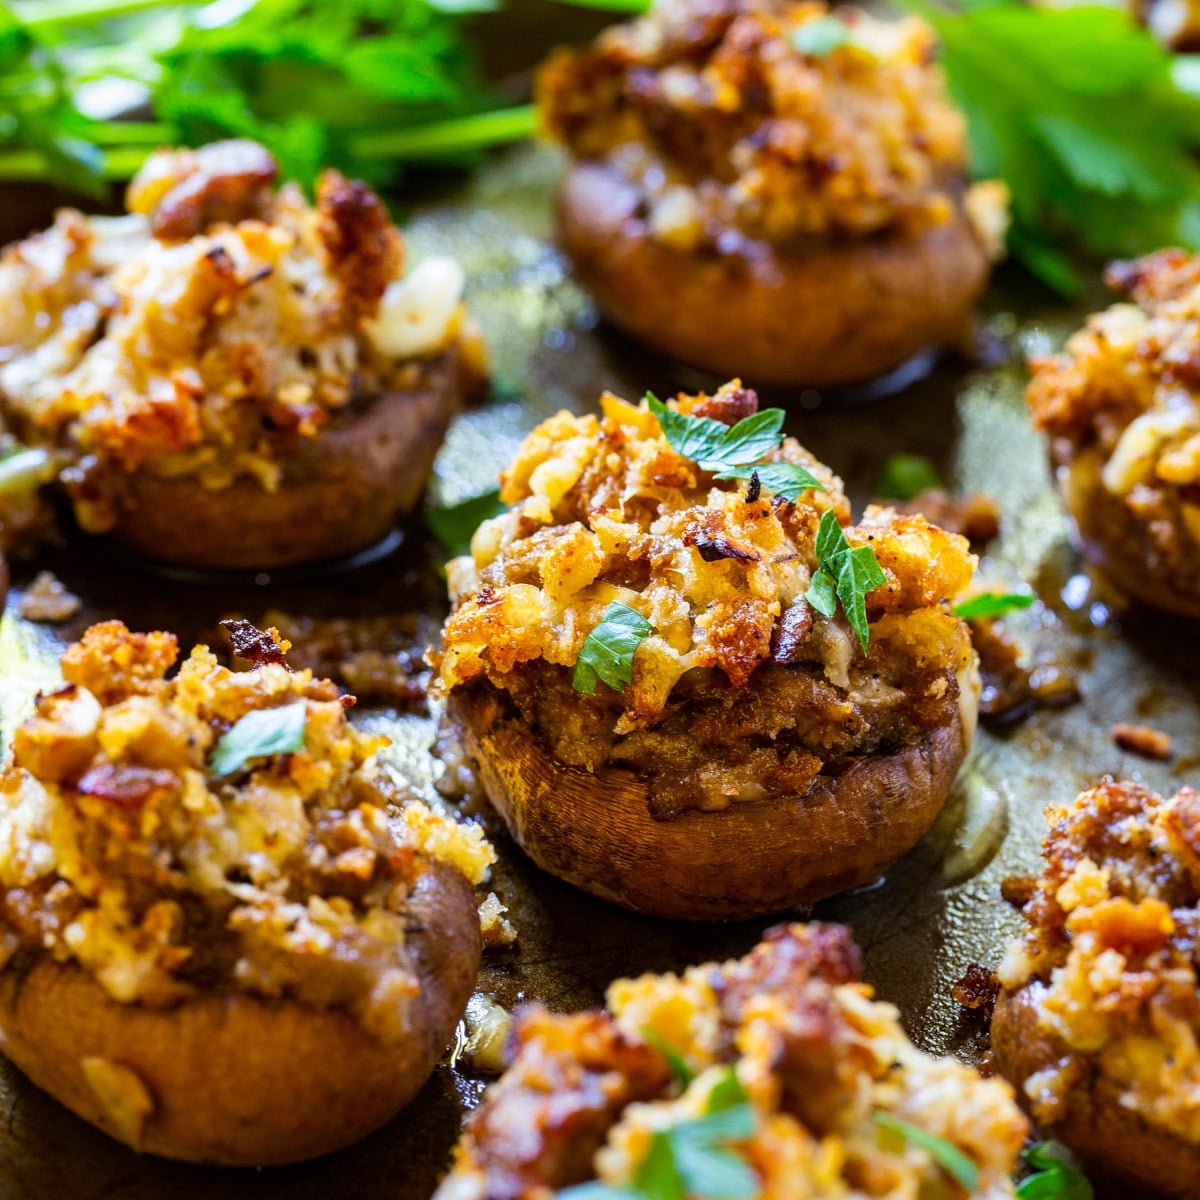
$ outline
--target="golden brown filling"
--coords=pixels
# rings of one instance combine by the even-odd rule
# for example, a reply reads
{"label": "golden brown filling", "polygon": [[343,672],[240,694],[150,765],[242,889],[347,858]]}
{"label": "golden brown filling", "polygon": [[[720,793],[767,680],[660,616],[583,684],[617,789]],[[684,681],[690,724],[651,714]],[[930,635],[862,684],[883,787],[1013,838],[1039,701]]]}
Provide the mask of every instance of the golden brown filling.
{"label": "golden brown filling", "polygon": [[1135,262],[1113,265],[1107,277],[1111,285],[1131,293],[1133,303],[1120,303],[1094,316],[1068,341],[1064,353],[1036,361],[1028,397],[1036,425],[1052,437],[1056,457],[1064,469],[1067,504],[1085,527],[1111,530],[1112,539],[1127,541],[1129,559],[1148,560],[1151,569],[1182,590],[1200,596],[1200,257],[1169,249]]}
{"label": "golden brown filling", "polygon": [[[734,232],[780,244],[808,237],[866,236],[885,230],[918,231],[951,219],[966,166],[964,120],[947,99],[930,29],[918,19],[882,20],[848,7],[831,14],[824,3],[775,0],[669,0],[630,24],[609,28],[584,52],[559,51],[539,76],[539,101],[546,129],[580,159],[607,159],[645,192],[649,226],[659,240],[687,251],[706,244],[727,247]],[[980,215],[992,208],[1002,230],[1004,200],[978,192]]]}
{"label": "golden brown filling", "polygon": [[147,470],[168,476],[190,475],[211,489],[248,476],[273,491],[281,476],[280,460],[357,402],[419,382],[423,363],[466,337],[477,357],[474,335],[464,329],[461,268],[446,258],[430,260],[403,276],[403,243],[382,202],[364,185],[327,170],[318,183],[315,207],[292,184],[275,190],[275,164],[266,151],[250,142],[224,142],[193,151],[159,152],[129,186],[129,215],[106,219],[64,209],[51,228],[7,249],[0,263],[0,405],[26,442],[66,446],[80,463],[75,480],[80,516],[91,529],[105,529],[111,521],[102,491],[105,473]]}
{"label": "golden brown filling", "polygon": [[[500,691],[563,762],[591,769],[616,761],[651,778],[655,809],[663,817],[687,807],[716,808],[769,794],[803,793],[819,772],[859,755],[888,750],[962,714],[968,737],[974,713],[974,656],[965,627],[944,605],[969,583],[975,562],[963,538],[885,509],[869,509],[862,523],[842,527],[849,545],[873,549],[885,580],[864,598],[869,643],[865,651],[842,610],[825,617],[805,597],[818,569],[817,535],[824,512],[848,522],[850,510],[839,480],[791,438],[769,454],[775,462],[803,466],[822,484],[791,501],[750,483],[717,479],[672,448],[652,411],[606,394],[600,417],[559,414],[532,431],[502,480],[502,499],[514,507],[476,532],[470,556],[450,564],[454,609],[444,630],[438,677],[444,689],[489,686]],[[590,696],[573,690],[572,671],[586,639],[614,600],[637,611],[652,628],[632,659],[632,681],[620,693],[602,685]],[[675,411],[732,425],[757,412],[757,397],[735,381],[714,395],[680,396]]]}
{"label": "golden brown filling", "polygon": [[1200,951],[1200,792],[1186,787],[1167,800],[1136,784],[1106,782],[1080,795],[1069,807],[1048,809],[1051,830],[1044,843],[1046,865],[1024,910],[1029,930],[1008,949],[999,973],[1002,984],[1012,991],[1035,979],[1046,985],[1037,1019],[1047,1034],[1060,1040],[1074,1053],[1026,1082],[1035,1116],[1050,1121],[1093,1071],[1118,1084],[1121,1104],[1152,1124],[1194,1144],[1200,1144],[1200,996],[1196,965]]}
{"label": "golden brown filling", "polygon": [[239,673],[220,666],[206,647],[197,647],[170,678],[178,647],[169,633],[133,634],[117,621],[92,627],[63,657],[64,687],[39,697],[36,713],[16,732],[11,759],[0,776],[0,959],[43,954],[82,966],[116,1000],[166,1007],[210,988],[292,997],[315,1006],[348,1008],[378,1037],[403,1032],[405,1004],[420,987],[406,951],[406,901],[432,866],[442,862],[477,884],[494,856],[479,830],[437,816],[419,802],[394,806],[374,770],[374,755],[387,740],[362,734],[347,722],[347,698],[330,683],[287,669],[281,649],[262,634],[261,665]]}
{"label": "golden brown filling", "polygon": [[[871,989],[859,982],[858,952],[842,926],[778,926],[745,959],[617,982],[609,988],[607,1010],[557,1017],[536,1006],[518,1013],[512,1064],[472,1116],[438,1200],[544,1200],[560,1189],[596,1178],[614,1188],[629,1187],[654,1155],[657,1180],[679,1168],[678,1147],[695,1143],[714,1114],[730,1133],[721,1145],[726,1187],[736,1177],[739,1195],[762,1197],[920,1196],[929,1199],[1012,1196],[1010,1176],[1027,1127],[1004,1081],[984,1080],[955,1060],[934,1058],[911,1046],[891,1005],[871,1000]],[[943,1141],[964,1154],[975,1176],[970,1189],[951,1179],[930,1153],[898,1132],[893,1118]]]}

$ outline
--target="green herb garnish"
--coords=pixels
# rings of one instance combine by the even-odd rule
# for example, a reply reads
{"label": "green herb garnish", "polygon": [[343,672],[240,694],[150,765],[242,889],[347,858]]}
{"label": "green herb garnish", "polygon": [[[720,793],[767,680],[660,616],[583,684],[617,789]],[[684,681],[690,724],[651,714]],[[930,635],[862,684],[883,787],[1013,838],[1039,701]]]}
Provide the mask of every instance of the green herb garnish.
{"label": "green herb garnish", "polygon": [[620,693],[632,680],[633,657],[638,648],[652,630],[650,623],[637,611],[615,600],[607,607],[599,623],[585,638],[574,669],[573,688],[586,695],[594,695],[598,681],[602,681],[615,691]]}
{"label": "green herb garnish", "polygon": [[728,1148],[729,1144],[753,1136],[757,1118],[731,1066],[710,1094],[707,1114],[654,1132],[648,1151],[628,1184],[617,1188],[595,1181],[559,1191],[560,1200],[682,1200],[683,1196],[714,1200],[751,1200],[758,1192],[757,1175],[740,1156]]}
{"label": "green herb garnish", "polygon": [[665,438],[672,449],[704,470],[713,472],[718,480],[747,480],[756,473],[761,485],[786,500],[794,502],[807,490],[825,490],[824,485],[802,466],[784,462],[761,462],[765,455],[779,447],[783,439],[784,410],[776,408],[765,409],[741,420],[731,427],[710,418],[684,414],[676,411],[648,392],[645,397],[650,410],[656,417]]}
{"label": "green herb garnish", "polygon": [[472,537],[482,522],[507,511],[507,506],[502,503],[497,488],[447,506],[427,509],[425,513],[426,526],[452,557],[469,554]]}
{"label": "green herb garnish", "polygon": [[22,496],[33,493],[39,487],[50,482],[57,473],[53,457],[46,450],[27,448],[13,442],[0,449],[0,497]]}
{"label": "green herb garnish", "polygon": [[1095,257],[1123,257],[1170,245],[1200,245],[1200,101],[1170,53],[1128,13],[1096,4],[1070,8],[1048,8],[1007,0],[949,8],[928,0],[900,0],[900,5],[926,18],[939,34],[950,91],[968,118],[972,171],[978,178],[1002,178],[1011,188],[1013,221],[1009,248],[1036,275],[1060,292],[1078,292],[1080,283],[1062,245],[1074,243]]}
{"label": "green herb garnish", "polygon": [[225,777],[245,769],[251,760],[302,751],[305,745],[306,703],[302,699],[286,705],[272,708],[252,710],[235,723],[220,739],[212,752],[210,768],[216,777]]}
{"label": "green herb garnish", "polygon": [[641,1031],[642,1040],[660,1052],[666,1061],[673,1077],[681,1087],[686,1088],[694,1078],[694,1073],[681,1053],[653,1028],[647,1027]]}
{"label": "green herb garnish", "polygon": [[1015,1191],[1020,1200],[1093,1200],[1094,1193],[1091,1185],[1072,1160],[1068,1151],[1061,1144],[1052,1141],[1039,1143],[1023,1151],[1023,1159],[1035,1171],[1017,1184]]}
{"label": "green herb garnish", "polygon": [[901,453],[890,457],[886,462],[875,489],[876,494],[883,498],[905,501],[910,500],[924,492],[932,490],[945,490],[945,486],[930,460],[921,455]]}
{"label": "green herb garnish", "polygon": [[[525,139],[536,130],[533,106],[497,107],[499,96],[479,75],[469,21],[500,6],[501,0],[244,0],[232,3],[166,2],[162,0],[0,0],[0,180],[48,181],[97,196],[106,194],[105,181],[130,177],[157,145],[198,143],[223,137],[254,137],[276,154],[285,175],[308,183],[325,163],[379,185],[394,179],[400,162],[428,160],[469,161],[487,147]],[[112,121],[96,116],[97,83],[153,114],[150,121]],[[621,11],[646,8],[646,0],[559,0]]]}
{"label": "green herb garnish", "polygon": [[975,1194],[979,1183],[979,1172],[977,1164],[956,1145],[920,1127],[903,1120],[886,1111],[876,1110],[873,1115],[875,1121],[881,1128],[897,1135],[911,1145],[928,1153],[943,1170],[949,1175],[969,1194]]}
{"label": "green herb garnish", "polygon": [[812,578],[806,597],[807,602],[825,617],[834,617],[839,599],[848,621],[858,638],[864,653],[869,646],[869,629],[865,607],[865,596],[887,580],[871,546],[850,547],[834,512],[827,509],[822,515],[815,543],[818,567]]}
{"label": "green herb garnish", "polygon": [[823,57],[852,41],[850,32],[843,22],[832,16],[823,16],[802,24],[793,31],[791,37],[792,44],[797,51],[813,57]]}
{"label": "green herb garnish", "polygon": [[953,614],[965,620],[1000,617],[1007,612],[1029,608],[1035,602],[1035,597],[1028,593],[1010,593],[984,592],[969,598],[953,608]]}

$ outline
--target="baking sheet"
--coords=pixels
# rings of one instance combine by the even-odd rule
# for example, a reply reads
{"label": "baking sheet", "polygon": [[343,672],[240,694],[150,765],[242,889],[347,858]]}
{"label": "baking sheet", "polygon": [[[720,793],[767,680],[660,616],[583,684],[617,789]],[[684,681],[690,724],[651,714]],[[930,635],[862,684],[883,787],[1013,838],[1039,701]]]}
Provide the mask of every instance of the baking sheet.
{"label": "baking sheet", "polygon": [[[1083,573],[1073,552],[1039,439],[1028,427],[1022,398],[1023,356],[1056,346],[1084,312],[1054,305],[1014,275],[1001,275],[981,308],[993,346],[1008,350],[1008,361],[983,369],[950,360],[899,393],[872,403],[810,392],[763,392],[763,402],[789,408],[788,431],[841,473],[860,507],[888,456],[901,450],[928,455],[955,484],[990,492],[1000,502],[1003,530],[983,563],[983,577],[1002,586],[1026,579],[1045,602],[1008,622],[1031,657],[1049,653],[1078,670],[1082,700],[1068,708],[1041,711],[1005,729],[983,729],[944,815],[916,851],[870,888],[817,905],[813,916],[852,924],[866,954],[866,974],[882,996],[895,1002],[918,1044],[971,1059],[979,1053],[979,1026],[963,1019],[948,990],[972,960],[992,964],[1017,920],[998,895],[1000,879],[1034,867],[1046,802],[1066,800],[1105,771],[1141,780],[1160,790],[1199,780],[1196,679],[1200,658],[1195,629],[1159,616],[1123,611],[1109,590]],[[525,430],[559,407],[586,411],[605,386],[630,398],[714,382],[656,359],[601,323],[548,242],[548,195],[562,163],[553,149],[524,148],[502,155],[439,202],[415,207],[407,230],[412,262],[433,252],[455,254],[469,270],[471,304],[491,340],[502,397],[459,418],[437,463],[434,494],[449,502],[487,488]],[[296,615],[436,619],[445,608],[436,551],[416,520],[395,555],[355,571],[298,581],[262,579],[216,586],[163,577],[103,543],[81,539],[15,567],[16,586],[0,629],[0,733],[6,742],[39,688],[55,682],[60,648],[92,620],[118,616],[134,628],[173,628],[184,643],[212,639],[219,618],[282,609]],[[260,1173],[197,1169],[135,1155],[79,1121],[5,1065],[0,1067],[0,1199],[5,1200],[275,1200],[418,1200],[431,1194],[464,1115],[487,1081],[444,1064],[406,1112],[360,1145],[318,1162]],[[487,958],[480,988],[506,1006],[534,997],[561,1011],[595,1003],[612,977],[744,953],[770,921],[718,926],[677,925],[626,914],[536,872],[498,832],[499,863],[493,883],[520,932],[517,948]],[[442,765],[430,754],[439,714],[359,708],[355,717],[394,737],[388,765],[416,793],[436,801]],[[86,602],[83,613],[63,627],[30,624],[18,615],[20,591],[38,569],[51,569]],[[1174,735],[1176,756],[1165,765],[1131,757],[1111,744],[1109,728],[1117,720],[1145,722]],[[4,206],[5,239],[29,229],[33,218]]]}

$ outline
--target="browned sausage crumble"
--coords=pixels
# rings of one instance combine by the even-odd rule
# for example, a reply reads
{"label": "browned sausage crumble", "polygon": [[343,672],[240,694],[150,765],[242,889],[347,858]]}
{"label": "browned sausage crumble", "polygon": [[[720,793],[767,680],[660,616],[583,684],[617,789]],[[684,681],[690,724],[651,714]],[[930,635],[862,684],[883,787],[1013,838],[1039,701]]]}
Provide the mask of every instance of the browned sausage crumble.
{"label": "browned sausage crumble", "polygon": [[[220,666],[206,647],[196,647],[173,676],[177,640],[167,633],[136,634],[111,621],[93,627],[63,657],[64,686],[39,697],[35,714],[16,731],[11,757],[0,775],[0,964],[16,968],[24,958],[44,955],[82,967],[116,1000],[166,1008],[210,989],[292,998],[316,1007],[346,1009],[380,1040],[404,1034],[406,1006],[421,989],[406,950],[406,899],[432,864],[445,863],[477,884],[494,857],[480,830],[436,815],[420,802],[395,805],[373,764],[386,739],[360,733],[347,723],[347,699],[330,683],[272,660],[239,673]],[[298,716],[299,740],[282,747],[266,741],[245,757],[218,763],[221,747],[247,717]]]}
{"label": "browned sausage crumble", "polygon": [[1166,761],[1171,755],[1171,737],[1167,734],[1144,725],[1118,723],[1113,726],[1112,733],[1113,740],[1118,747],[1151,759]]}
{"label": "browned sausage crumble", "polygon": [[[774,455],[809,469],[827,489],[806,491],[795,503],[714,477],[671,449],[650,409],[605,394],[600,417],[558,414],[535,428],[502,478],[502,499],[513,507],[476,531],[471,556],[454,560],[449,571],[455,607],[445,626],[438,668],[442,688],[492,688],[548,744],[559,761],[593,771],[608,762],[628,767],[649,781],[653,814],[666,818],[690,808],[713,810],[766,795],[803,794],[822,771],[834,772],[861,756],[889,752],[961,717],[964,738],[973,731],[978,682],[968,630],[945,606],[970,582],[975,561],[964,540],[921,519],[874,507],[843,531],[851,544],[872,546],[887,579],[866,598],[871,644],[864,653],[842,614],[823,618],[803,598],[817,564],[814,535],[826,509],[848,523],[851,512],[839,479],[791,438]],[[634,656],[632,683],[620,694],[602,685],[592,697],[573,690],[571,673],[585,638],[614,599],[636,609],[654,628]],[[731,424],[757,409],[757,396],[734,381],[714,395],[679,396],[675,408]]]}
{"label": "browned sausage crumble", "polygon": [[[735,1081],[750,1108],[750,1132],[733,1140],[727,1151],[748,1168],[757,1197],[963,1196],[926,1150],[886,1129],[879,1116],[886,1113],[954,1145],[979,1167],[978,1197],[1010,1197],[1010,1175],[1027,1128],[1006,1083],[983,1080],[956,1060],[930,1057],[907,1041],[893,1006],[873,1000],[871,989],[859,981],[859,956],[847,930],[837,926],[778,926],[744,959],[616,982],[608,990],[607,1009],[558,1017],[535,1005],[518,1012],[510,1068],[469,1118],[451,1171],[437,1195],[439,1200],[550,1200],[556,1190],[597,1178],[616,1188],[629,1184],[645,1161],[655,1137],[705,1114],[717,1089]],[[686,1066],[689,1080],[673,1076],[664,1045]]]}

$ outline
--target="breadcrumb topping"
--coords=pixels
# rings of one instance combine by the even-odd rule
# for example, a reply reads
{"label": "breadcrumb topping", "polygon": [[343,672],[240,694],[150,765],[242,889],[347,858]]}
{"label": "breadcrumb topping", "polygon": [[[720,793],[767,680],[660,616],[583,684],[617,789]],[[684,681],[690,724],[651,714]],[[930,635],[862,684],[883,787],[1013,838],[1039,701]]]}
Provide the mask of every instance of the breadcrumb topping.
{"label": "breadcrumb topping", "polygon": [[0,261],[0,402],[27,443],[62,445],[78,460],[73,481],[81,521],[98,532],[112,524],[101,486],[105,473],[145,470],[169,476],[194,475],[206,488],[220,488],[246,476],[272,491],[281,479],[280,461],[356,401],[417,382],[423,361],[461,341],[476,342],[461,302],[462,272],[454,263],[431,260],[404,278],[404,245],[382,201],[364,185],[327,170],[318,182],[315,206],[293,184],[274,190],[275,164],[263,148],[236,141],[154,155],[128,189],[128,215],[110,219],[61,210],[50,228],[8,248]]}
{"label": "breadcrumb topping", "polygon": [[[777,926],[745,959],[613,983],[604,1010],[558,1017],[535,1005],[518,1012],[510,1067],[472,1116],[438,1200],[530,1200],[594,1178],[618,1188],[630,1183],[645,1160],[655,1134],[705,1114],[716,1085],[732,1071],[752,1110],[753,1131],[727,1148],[750,1169],[758,1197],[926,1196],[960,1195],[928,1151],[887,1131],[877,1114],[889,1114],[957,1147],[979,1168],[978,1197],[1012,1196],[1010,1177],[1028,1127],[1006,1082],[983,1079],[955,1060],[933,1058],[910,1044],[891,1005],[873,1000],[871,989],[859,981],[858,953],[843,926]],[[687,1083],[671,1070],[664,1046],[687,1067]]]}
{"label": "breadcrumb topping", "polygon": [[[209,987],[295,997],[321,1007],[346,1007],[380,1037],[403,1033],[403,1007],[421,985],[406,957],[406,898],[432,863],[445,863],[478,884],[495,856],[479,829],[440,817],[418,802],[393,807],[374,772],[374,756],[387,740],[357,732],[346,719],[347,701],[332,684],[273,661],[242,672],[222,667],[207,648],[199,645],[169,678],[179,647],[170,633],[133,633],[116,621],[94,626],[63,657],[64,687],[39,697],[35,714],[15,733],[12,755],[0,778],[0,963],[28,953],[80,964],[117,1000],[166,1007]],[[233,767],[215,762],[222,741],[245,717],[303,705],[300,748],[261,748]]]}
{"label": "breadcrumb topping", "polygon": [[1194,1144],[1200,1144],[1200,991],[1196,963],[1200,948],[1200,792],[1187,787],[1166,799],[1135,783],[1107,781],[1077,797],[1070,805],[1047,809],[1051,829],[1043,845],[1046,863],[1023,910],[1029,929],[1009,947],[998,976],[1010,992],[1035,979],[1047,986],[1037,1012],[1040,1026],[1070,1051],[1050,1072],[1038,1072],[1027,1084],[1035,1115],[1049,1121],[1086,1074],[1096,1072],[1118,1085],[1121,1104],[1151,1124]]}
{"label": "breadcrumb topping", "polygon": [[[649,226],[660,241],[689,251],[703,244],[727,245],[734,232],[777,243],[813,236],[866,236],[885,230],[918,231],[947,222],[955,214],[966,166],[964,118],[948,101],[931,29],[919,19],[883,20],[851,7],[831,10],[816,0],[666,0],[632,23],[609,28],[584,52],[558,51],[540,72],[538,95],[545,129],[580,159],[608,159],[646,192]],[[994,188],[976,196],[981,228],[1004,224],[1005,200]]]}

